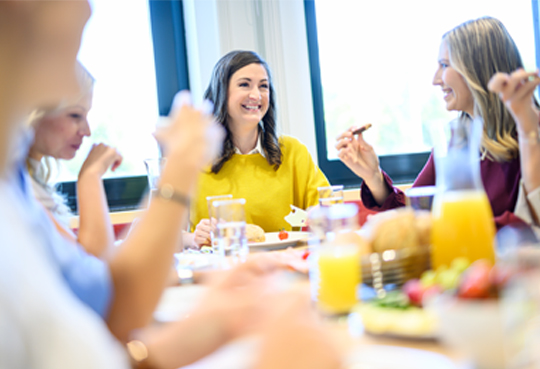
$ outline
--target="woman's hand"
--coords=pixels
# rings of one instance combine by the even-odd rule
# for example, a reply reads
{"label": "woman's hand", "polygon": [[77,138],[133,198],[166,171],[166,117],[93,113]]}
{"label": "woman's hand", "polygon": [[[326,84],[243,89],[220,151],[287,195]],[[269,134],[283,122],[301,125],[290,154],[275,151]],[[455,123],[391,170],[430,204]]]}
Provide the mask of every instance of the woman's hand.
{"label": "woman's hand", "polygon": [[197,109],[192,106],[189,92],[183,91],[176,95],[173,103],[173,107],[169,116],[170,124],[157,130],[154,135],[164,150],[164,156],[169,158],[174,157],[179,157],[182,162],[201,168],[215,158],[221,148],[224,135],[223,129],[216,124],[211,113],[211,103],[205,102],[201,108]]}
{"label": "woman's hand", "polygon": [[89,174],[95,175],[101,178],[110,167],[112,171],[115,171],[122,162],[123,158],[121,154],[114,148],[105,144],[102,143],[98,144],[94,144],[82,166],[79,175],[79,179]]}
{"label": "woman's hand", "polygon": [[502,73],[497,73],[493,76],[488,84],[488,88],[493,92],[499,94],[500,99],[504,102],[515,118],[519,128],[526,132],[533,129],[537,129],[537,122],[530,127],[522,127],[522,125],[527,123],[527,116],[533,115],[538,116],[538,112],[534,104],[533,98],[534,90],[540,83],[539,71],[531,72],[527,72],[523,69],[519,69],[510,74]]}
{"label": "woman's hand", "polygon": [[194,238],[193,242],[196,247],[200,249],[203,246],[211,246],[211,224],[209,219],[202,219],[197,225],[194,232]]}
{"label": "woman's hand", "polygon": [[364,141],[362,134],[353,135],[353,131],[359,127],[352,127],[338,136],[336,145],[335,146],[338,151],[338,156],[342,162],[350,168],[353,172],[364,180],[369,185],[373,180],[382,175],[379,166],[379,160],[372,146]]}

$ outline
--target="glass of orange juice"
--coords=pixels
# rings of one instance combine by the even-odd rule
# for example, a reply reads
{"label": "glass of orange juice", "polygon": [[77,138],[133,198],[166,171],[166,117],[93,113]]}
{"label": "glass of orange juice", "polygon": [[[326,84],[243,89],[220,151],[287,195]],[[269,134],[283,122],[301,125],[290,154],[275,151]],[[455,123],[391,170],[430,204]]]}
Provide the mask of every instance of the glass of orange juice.
{"label": "glass of orange juice", "polygon": [[480,259],[486,259],[495,263],[495,251],[494,244],[496,232],[490,203],[484,191],[470,190],[455,190],[447,191],[436,197],[433,210],[432,241],[432,268],[436,269],[443,265],[450,266],[452,260],[458,257],[465,257],[471,262]]}
{"label": "glass of orange juice", "polygon": [[348,315],[353,307],[358,301],[358,289],[361,282],[361,257],[359,247],[355,244],[347,244],[323,243],[318,246],[313,254],[313,258],[310,273],[312,288],[319,309],[324,315],[333,316],[337,316]]}

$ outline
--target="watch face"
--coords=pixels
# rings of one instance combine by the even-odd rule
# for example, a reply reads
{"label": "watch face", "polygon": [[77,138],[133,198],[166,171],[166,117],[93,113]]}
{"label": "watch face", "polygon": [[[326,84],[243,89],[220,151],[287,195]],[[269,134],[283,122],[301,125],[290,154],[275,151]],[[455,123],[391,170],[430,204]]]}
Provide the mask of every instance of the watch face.
{"label": "watch face", "polygon": [[134,340],[127,343],[127,349],[130,355],[136,362],[140,362],[144,360],[148,357],[148,351],[146,347],[143,342],[136,340]]}
{"label": "watch face", "polygon": [[179,268],[178,267],[177,272],[179,279],[179,283],[182,284],[188,284],[193,283],[193,272],[191,269],[183,268]]}

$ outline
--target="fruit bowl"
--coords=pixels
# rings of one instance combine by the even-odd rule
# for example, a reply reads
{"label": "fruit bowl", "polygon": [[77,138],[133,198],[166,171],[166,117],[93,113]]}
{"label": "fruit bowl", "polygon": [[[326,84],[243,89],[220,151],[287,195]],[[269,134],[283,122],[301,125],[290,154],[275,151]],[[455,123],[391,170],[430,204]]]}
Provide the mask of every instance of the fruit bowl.
{"label": "fruit bowl", "polygon": [[380,253],[372,253],[367,255],[363,255],[361,260],[362,270],[362,282],[367,285],[372,286],[379,281],[384,285],[393,284],[397,286],[401,286],[407,281],[414,278],[419,278],[423,272],[430,268],[430,253],[428,247],[417,247],[415,248],[408,248],[397,250],[386,250]]}

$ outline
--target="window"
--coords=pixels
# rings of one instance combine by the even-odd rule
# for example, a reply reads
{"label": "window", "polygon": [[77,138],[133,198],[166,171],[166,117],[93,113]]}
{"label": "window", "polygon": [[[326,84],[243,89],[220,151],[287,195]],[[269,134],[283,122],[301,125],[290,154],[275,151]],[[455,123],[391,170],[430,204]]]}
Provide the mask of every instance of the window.
{"label": "window", "polygon": [[85,29],[79,54],[79,59],[96,79],[92,109],[88,118],[92,133],[91,137],[86,138],[75,159],[63,162],[59,180],[65,182],[59,187],[67,196],[71,208],[76,212],[75,182],[80,168],[93,143],[103,142],[117,148],[124,157],[123,163],[114,173],[108,172],[104,182],[111,211],[136,208],[147,186],[146,172],[143,159],[159,156],[159,149],[152,135],[159,116],[168,114],[173,97],[178,90],[188,88],[182,8],[182,1],[135,1],[131,2],[103,0],[91,0],[92,15]]}
{"label": "window", "polygon": [[332,183],[356,185],[361,181],[339,161],[334,146],[336,136],[354,124],[372,123],[373,127],[363,135],[380,157],[381,167],[397,182],[412,182],[425,163],[431,146],[426,128],[432,123],[451,120],[457,113],[446,111],[440,88],[432,86],[432,79],[437,67],[437,56],[442,35],[462,22],[483,16],[492,16],[502,21],[516,42],[521,52],[526,68],[536,69],[532,0],[515,0],[510,11],[508,1],[478,0],[474,1],[458,0],[448,3],[429,0],[393,1],[344,1],[310,0],[305,3],[315,114],[319,164]]}

